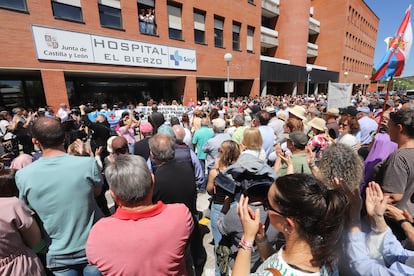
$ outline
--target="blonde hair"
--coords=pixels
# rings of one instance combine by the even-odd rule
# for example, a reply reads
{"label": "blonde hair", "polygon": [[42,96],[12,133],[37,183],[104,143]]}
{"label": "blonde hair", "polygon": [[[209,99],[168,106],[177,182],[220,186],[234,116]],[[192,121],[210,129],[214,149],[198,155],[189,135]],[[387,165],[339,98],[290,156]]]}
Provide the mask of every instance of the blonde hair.
{"label": "blonde hair", "polygon": [[285,124],[286,126],[290,131],[291,132],[298,131],[302,131],[304,130],[304,126],[302,121],[295,118],[289,118],[286,122]]}
{"label": "blonde hair", "polygon": [[260,132],[259,129],[255,127],[250,127],[252,128],[246,128],[244,131],[243,138],[241,143],[246,147],[246,149],[256,150],[260,150],[261,149],[263,144],[263,140]]}

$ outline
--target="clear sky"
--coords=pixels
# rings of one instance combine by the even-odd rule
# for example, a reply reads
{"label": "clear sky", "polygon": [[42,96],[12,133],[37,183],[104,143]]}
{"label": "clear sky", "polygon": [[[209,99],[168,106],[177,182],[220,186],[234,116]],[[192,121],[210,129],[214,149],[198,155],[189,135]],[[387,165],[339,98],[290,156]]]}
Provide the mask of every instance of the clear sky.
{"label": "clear sky", "polygon": [[[385,37],[393,37],[402,21],[406,10],[410,4],[412,4],[411,13],[411,22],[413,22],[414,0],[364,0],[365,2],[377,16],[380,19],[377,37],[377,41],[374,60],[374,66],[376,67],[381,59],[385,53],[386,49],[386,45],[384,41]],[[402,76],[414,76],[414,44],[411,49],[410,56],[408,61],[405,66]]]}

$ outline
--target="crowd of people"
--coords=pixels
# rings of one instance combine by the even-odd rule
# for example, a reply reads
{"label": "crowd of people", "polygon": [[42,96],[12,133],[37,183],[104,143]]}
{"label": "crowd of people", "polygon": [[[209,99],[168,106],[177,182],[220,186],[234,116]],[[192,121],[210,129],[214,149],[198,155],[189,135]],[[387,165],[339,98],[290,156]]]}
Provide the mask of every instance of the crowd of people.
{"label": "crowd of people", "polygon": [[[55,114],[52,107],[30,110],[20,108],[0,112],[0,128],[2,163],[0,174],[0,275],[202,275],[207,257],[196,204],[199,193],[208,193],[211,197],[209,216],[214,247],[215,275],[399,275],[411,275],[414,270],[414,201],[414,103],[395,95],[385,101],[376,96],[357,93],[350,100],[348,106],[341,108],[329,107],[326,95],[307,97],[296,95],[208,99],[187,104],[191,112],[167,120],[154,101],[147,103],[152,110],[146,121],[136,115],[135,106],[127,105],[117,125],[112,127],[104,115],[98,115],[92,120],[88,115],[92,108],[84,105],[71,109],[63,103]],[[109,208],[105,194],[113,198],[114,206]],[[110,106],[103,104],[98,109],[109,110]]]}

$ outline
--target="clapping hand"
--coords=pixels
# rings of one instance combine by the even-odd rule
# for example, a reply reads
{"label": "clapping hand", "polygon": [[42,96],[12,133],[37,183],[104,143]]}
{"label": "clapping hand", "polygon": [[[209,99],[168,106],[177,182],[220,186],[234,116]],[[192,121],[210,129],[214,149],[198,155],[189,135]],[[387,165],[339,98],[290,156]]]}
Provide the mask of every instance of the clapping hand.
{"label": "clapping hand", "polygon": [[249,207],[248,206],[248,197],[244,197],[244,195],[241,195],[240,200],[237,207],[238,208],[238,212],[243,229],[243,233],[244,239],[252,243],[255,239],[255,237],[259,230],[260,224],[260,211],[261,210],[257,209],[254,211]]}
{"label": "clapping hand", "polygon": [[367,214],[371,217],[375,217],[373,216],[379,217],[383,216],[387,207],[387,198],[389,197],[384,196],[382,191],[379,185],[375,182],[369,182],[368,186],[366,190],[366,208]]}
{"label": "clapping hand", "polygon": [[378,233],[385,232],[387,228],[387,225],[384,218],[384,214],[387,207],[388,196],[384,196],[384,195],[379,185],[375,182],[369,182],[366,191],[366,210],[371,220],[371,227],[373,231]]}

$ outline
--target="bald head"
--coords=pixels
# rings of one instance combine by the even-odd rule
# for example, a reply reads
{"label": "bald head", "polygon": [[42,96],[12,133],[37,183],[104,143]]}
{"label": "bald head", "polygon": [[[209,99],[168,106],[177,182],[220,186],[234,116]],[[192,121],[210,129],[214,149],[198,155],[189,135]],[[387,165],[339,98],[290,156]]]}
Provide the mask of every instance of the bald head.
{"label": "bald head", "polygon": [[173,128],[174,134],[175,132],[176,142],[178,144],[182,144],[185,136],[185,132],[184,128],[180,125],[174,125]]}
{"label": "bald head", "polygon": [[64,130],[60,122],[54,118],[46,117],[42,117],[34,122],[32,129],[32,137],[36,139],[40,143],[43,148],[51,148],[58,147],[63,145],[65,135]]}

